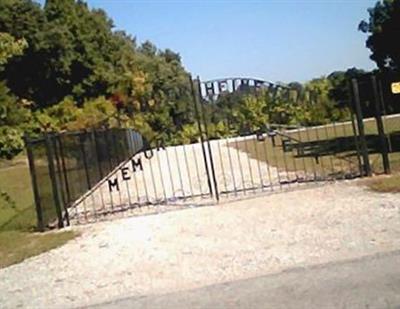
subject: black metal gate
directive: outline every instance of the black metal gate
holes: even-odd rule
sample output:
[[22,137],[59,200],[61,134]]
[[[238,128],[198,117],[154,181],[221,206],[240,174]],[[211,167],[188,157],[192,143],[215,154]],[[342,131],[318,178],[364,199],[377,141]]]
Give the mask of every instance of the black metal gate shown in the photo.
[[[352,113],[340,121],[308,126],[290,125],[270,121],[265,106],[272,104],[278,95],[286,99],[293,95],[290,88],[258,79],[244,78],[229,78],[203,82],[198,79],[189,78],[192,94],[192,102],[188,102],[194,112],[197,128],[187,143],[166,143],[162,140],[147,141],[137,132],[127,129],[88,130],[83,132],[49,133],[37,139],[26,138],[35,201],[40,229],[56,224],[60,227],[71,222],[82,223],[102,220],[110,214],[140,214],[214,203],[222,198],[244,196],[259,192],[270,192],[296,188],[306,184],[341,179],[350,179],[378,172],[375,162],[378,152],[383,163],[383,172],[390,172],[389,162],[397,162],[400,126],[390,127],[400,119],[395,115],[381,116],[389,111],[394,114],[393,103],[388,104],[387,85],[393,84],[393,77],[387,80],[370,76],[365,80],[352,80]],[[238,97],[244,97],[240,113],[236,113],[234,105]],[[252,98],[263,95],[260,106]],[[247,107],[252,109],[252,113],[247,112]],[[367,93],[365,89],[373,89]]]
[[47,227],[68,225],[72,222],[83,223],[101,220],[112,214],[140,214],[167,210],[172,208],[203,205],[214,202],[214,197],[218,198],[217,185],[209,142],[205,134],[206,130],[200,119],[202,115],[195,87],[190,77],[190,83],[192,90],[192,102],[187,102],[188,106],[194,107],[198,131],[193,133],[189,143],[166,143],[161,139],[147,140],[140,134],[130,129],[96,129],[77,132],[47,133],[37,138],[25,138],[29,161],[39,229],[43,230]]
[[[249,123],[252,119],[244,120],[242,128],[234,125],[235,119],[230,111],[232,100],[236,96],[257,95],[259,91],[264,91],[264,95],[273,100],[275,95],[280,92],[290,96],[290,89],[282,85],[277,85],[263,80],[248,78],[234,78],[220,79],[202,82],[197,78],[198,93],[202,114],[199,121],[204,128],[204,134],[208,149],[209,163],[211,167],[213,184],[216,197],[223,196],[235,196],[252,192],[272,191],[293,188],[309,183],[332,180],[353,178],[363,175],[360,160],[359,142],[355,129],[355,123],[351,114],[345,121],[313,126],[285,125],[265,122]],[[259,115],[262,119],[263,109]]]
[[365,175],[387,173],[400,170],[400,136],[400,74],[392,72],[377,72],[363,75],[351,80],[352,97],[352,104],[357,124],[356,128],[359,145],[360,155],[362,162],[363,171]]

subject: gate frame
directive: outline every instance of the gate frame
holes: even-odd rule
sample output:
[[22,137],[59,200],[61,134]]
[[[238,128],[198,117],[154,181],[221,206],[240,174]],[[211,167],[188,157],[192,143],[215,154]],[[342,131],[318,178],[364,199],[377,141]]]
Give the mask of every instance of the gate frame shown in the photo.
[[[363,171],[367,176],[371,176],[373,171],[370,165],[368,149],[366,141],[366,136],[364,128],[363,117],[360,99],[359,84],[361,78],[364,78],[372,87],[372,99],[374,107],[374,116],[377,128],[380,145],[380,153],[382,157],[383,167],[385,174],[390,174],[391,172],[387,139],[383,123],[382,107],[384,107],[383,90],[381,76],[385,73],[379,72],[375,73],[368,73],[356,78],[351,78],[351,86],[350,90],[351,100],[355,108],[355,113],[357,121],[358,131],[354,133],[361,142],[361,155],[363,159]],[[351,109],[353,114],[353,109]]]

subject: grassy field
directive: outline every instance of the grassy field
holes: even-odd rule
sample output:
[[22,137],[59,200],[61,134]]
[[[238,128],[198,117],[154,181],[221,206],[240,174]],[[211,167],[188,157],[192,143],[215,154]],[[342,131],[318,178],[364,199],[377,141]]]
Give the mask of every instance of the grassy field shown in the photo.
[[[321,176],[333,176],[337,177],[359,173],[359,164],[356,145],[353,135],[353,130],[350,122],[332,124],[331,125],[312,127],[305,129],[287,131],[282,135],[275,136],[275,145],[274,147],[272,139],[267,137],[264,142],[252,140],[242,141],[237,144],[232,143],[230,147],[235,147],[245,152],[249,153],[251,157],[261,160],[268,161],[270,165],[275,166],[282,170],[295,171],[305,171],[309,174],[313,174]],[[390,150],[390,162],[392,171],[400,171],[400,116],[389,118],[384,120],[385,131],[388,135],[388,139]],[[376,128],[375,120],[366,120],[364,121],[371,166],[374,173],[378,174],[383,172],[382,156],[379,152],[381,147]],[[286,139],[289,151],[284,151],[284,145]]]
[[76,235],[72,232],[57,232],[35,233],[36,221],[36,216],[31,188],[31,182],[28,168],[25,157],[19,157],[11,162],[3,161],[0,162],[0,191],[7,193],[10,198],[7,202],[4,198],[0,198],[0,268],[19,262],[27,258],[41,253],[61,245]]
[[394,175],[378,177],[373,179],[369,179],[367,180],[366,184],[370,189],[377,192],[388,193],[400,193],[400,174],[394,174]]
[[31,257],[55,248],[62,245],[76,236],[76,233],[72,231],[54,231],[43,233],[30,233],[18,231],[0,231],[0,268],[6,267],[13,264],[21,262],[27,258]]
[[0,168],[0,189],[6,192],[10,197],[13,203],[8,203],[3,199],[0,200],[0,231],[9,230],[31,231],[35,228],[36,222],[35,208],[34,208],[29,171],[27,164],[24,162],[17,164],[13,164],[9,166],[4,166]]

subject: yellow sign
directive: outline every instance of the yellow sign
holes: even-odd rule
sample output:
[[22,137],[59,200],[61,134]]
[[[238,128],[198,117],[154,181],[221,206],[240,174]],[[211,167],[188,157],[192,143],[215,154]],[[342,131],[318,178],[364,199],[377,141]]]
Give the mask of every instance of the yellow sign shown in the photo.
[[391,90],[393,94],[400,94],[400,82],[395,82],[391,84]]

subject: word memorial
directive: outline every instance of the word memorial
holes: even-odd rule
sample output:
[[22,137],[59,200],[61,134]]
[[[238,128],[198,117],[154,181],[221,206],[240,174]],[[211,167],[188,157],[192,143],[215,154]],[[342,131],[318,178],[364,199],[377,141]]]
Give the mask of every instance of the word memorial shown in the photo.
[[[132,176],[132,173],[136,173],[138,171],[143,171],[142,157],[136,158],[138,159],[132,158],[130,160],[130,169],[126,164],[122,167],[119,170],[121,177],[122,181],[127,181],[131,180]],[[107,179],[109,191],[112,192],[114,187],[118,192],[120,189],[118,178],[118,174],[112,178]],[[153,149],[148,149],[143,151],[144,157],[148,160],[152,159],[154,155],[154,153]],[[161,149],[165,150],[165,147],[163,143],[160,143],[155,149],[158,153]]]

